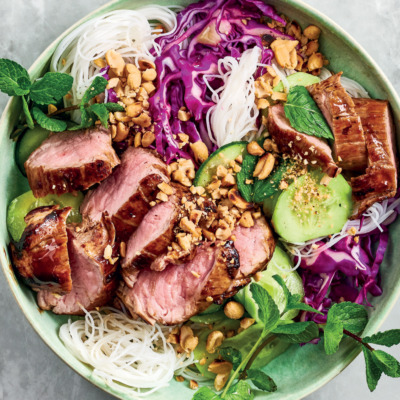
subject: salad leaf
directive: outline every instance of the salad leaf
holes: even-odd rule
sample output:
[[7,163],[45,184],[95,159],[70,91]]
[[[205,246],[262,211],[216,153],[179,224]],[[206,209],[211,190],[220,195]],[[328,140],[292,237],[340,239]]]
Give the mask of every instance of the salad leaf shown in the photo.
[[379,332],[371,336],[368,336],[363,338],[363,342],[367,343],[371,343],[385,346],[389,347],[400,344],[400,329],[394,329],[383,332]]
[[193,400],[218,400],[222,398],[219,396],[210,389],[210,388],[207,387],[203,387],[198,390],[197,390],[192,399]]
[[246,381],[240,380],[238,382],[230,387],[226,393],[224,399],[229,400],[251,400],[254,398],[254,394],[251,391],[251,387]]
[[243,161],[241,166],[241,170],[239,172],[236,176],[237,183],[238,189],[242,197],[248,202],[252,202],[253,200],[254,183],[250,184],[246,183],[246,180],[254,180],[253,176],[253,172],[258,161],[258,157],[250,154],[246,151],[243,157]]
[[73,78],[67,74],[56,72],[47,72],[43,77],[32,84],[30,91],[30,97],[34,103],[42,105],[47,105],[57,103],[61,99],[71,90],[73,82]]
[[277,390],[277,386],[273,379],[265,373],[263,371],[255,369],[251,369],[247,372],[247,376],[258,389],[268,392],[274,392]]
[[312,321],[308,321],[304,322],[299,322],[291,324],[277,326],[272,332],[277,335],[281,339],[291,343],[306,343],[314,339],[319,337],[319,329],[316,323]]
[[89,110],[95,114],[99,119],[104,127],[108,128],[109,111],[108,111],[106,106],[104,105],[106,104],[94,104],[89,107]]
[[329,317],[329,312],[328,315],[328,319],[327,323],[324,328],[324,346],[326,354],[330,355],[336,353],[339,347],[339,345],[343,337],[343,324],[336,318]]
[[328,322],[330,318],[331,320],[340,321],[344,329],[356,334],[363,331],[368,321],[368,315],[366,309],[362,305],[349,302],[341,302],[333,305],[328,313]]
[[291,126],[300,132],[313,136],[333,140],[334,138],[329,126],[320,110],[305,87],[301,86],[297,86],[290,89],[287,100],[287,102],[284,107],[286,117],[289,119]]
[[108,83],[108,81],[104,78],[100,76],[97,76],[93,81],[90,86],[86,91],[81,101],[81,105],[85,105],[87,103],[93,98],[98,95],[104,92]]
[[26,99],[25,96],[22,96],[22,100],[23,110],[26,118],[26,122],[29,128],[32,129],[34,128],[34,121],[33,121],[31,113],[30,113],[28,104]]
[[0,91],[9,95],[10,96],[20,96],[27,95],[31,86],[30,78],[27,70],[17,63],[11,60],[7,59],[0,59]]
[[233,368],[234,370],[238,368],[242,361],[242,355],[240,351],[239,350],[232,347],[222,347],[224,348],[220,348],[219,353],[223,360],[229,361],[233,364]]
[[267,291],[260,285],[255,284],[251,284],[250,288],[252,295],[254,299],[258,305],[259,309],[259,314],[260,320],[264,326],[264,332],[272,330],[277,324],[279,320],[280,316],[279,310],[272,298]]
[[381,369],[377,366],[372,358],[372,353],[369,349],[364,346],[362,348],[364,356],[366,368],[366,373],[367,383],[368,387],[371,392],[374,391],[380,378],[382,374],[382,373]]
[[254,187],[254,191],[253,202],[260,203],[280,190],[279,185],[282,180],[284,175],[288,168],[292,163],[291,159],[286,159],[281,161],[274,171],[270,176],[263,180],[256,180]]
[[391,377],[400,377],[400,364],[394,357],[387,353],[380,350],[376,350],[371,353],[372,359],[377,367],[385,374]]
[[33,107],[32,112],[33,115],[38,124],[43,128],[54,132],[61,132],[66,130],[67,128],[67,124],[65,121],[59,120],[53,118],[49,118],[46,114],[37,107]]

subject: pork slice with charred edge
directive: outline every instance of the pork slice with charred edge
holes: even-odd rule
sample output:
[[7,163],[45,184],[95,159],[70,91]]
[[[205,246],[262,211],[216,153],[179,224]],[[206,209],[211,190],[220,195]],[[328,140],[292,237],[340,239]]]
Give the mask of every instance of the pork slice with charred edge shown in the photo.
[[43,197],[51,193],[59,195],[64,193],[85,190],[102,181],[110,175],[114,167],[120,162],[111,144],[111,136],[108,130],[101,127],[97,127],[85,130],[60,132],[53,134],[47,139],[32,153],[24,164],[30,186],[35,197]]

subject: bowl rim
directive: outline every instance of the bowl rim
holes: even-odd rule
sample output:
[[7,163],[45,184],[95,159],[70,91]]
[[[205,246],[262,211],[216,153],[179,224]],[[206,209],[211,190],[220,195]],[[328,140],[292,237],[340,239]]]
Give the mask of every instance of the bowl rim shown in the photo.
[[[387,90],[393,98],[391,105],[393,107],[394,102],[400,111],[400,98],[393,86],[381,68],[358,41],[356,40],[337,23],[314,7],[301,0],[274,0],[278,3],[287,4],[299,9],[313,18],[322,21],[323,27],[331,29],[335,35],[340,37],[349,47],[353,48],[358,52],[357,56],[367,60],[382,80]],[[123,400],[128,399],[125,397],[120,397],[112,388],[105,384],[104,386],[97,383],[94,379],[80,371],[67,360],[63,358],[57,346],[42,334],[37,321],[27,313],[18,295],[13,289],[12,281],[15,279],[13,272],[9,275],[9,266],[6,254],[0,253],[0,263],[11,292],[23,314],[35,332],[48,347],[69,367],[87,381],[103,391],[116,398]],[[124,4],[127,0],[112,0],[97,8],[80,19],[67,29],[47,46],[33,63],[28,70],[29,75],[38,67],[44,64],[50,53],[55,51],[59,42],[74,30],[87,21],[106,12],[110,7],[114,7],[118,8],[118,3]],[[344,369],[348,367],[361,351],[361,349],[355,345],[351,351],[343,360],[343,364],[340,369],[333,370],[328,373],[315,384],[308,387],[307,391],[303,391],[298,399],[302,399],[321,388],[341,373]],[[369,331],[376,332],[385,321],[400,297],[400,280],[393,291],[389,296],[381,311],[379,320],[369,327]],[[0,121],[0,128],[8,118],[9,111],[16,98],[10,98],[3,111]],[[267,3],[269,0],[262,0]],[[133,4],[136,0],[131,0]],[[83,364],[80,360],[75,359]],[[190,3],[195,2],[190,0]]]

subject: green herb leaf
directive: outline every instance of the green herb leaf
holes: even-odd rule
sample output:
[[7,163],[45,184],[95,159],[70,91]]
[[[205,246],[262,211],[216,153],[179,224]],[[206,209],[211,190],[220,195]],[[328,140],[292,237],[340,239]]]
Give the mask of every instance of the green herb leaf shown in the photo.
[[67,74],[56,72],[48,72],[39,80],[33,83],[30,92],[30,96],[33,102],[37,104],[44,105],[55,104],[67,94],[71,90],[73,82],[73,78]]
[[250,288],[253,298],[257,304],[259,308],[259,316],[260,320],[264,326],[264,333],[272,330],[276,326],[278,322],[280,317],[280,313],[278,308],[274,301],[267,291],[261,285],[255,284],[251,284]]
[[366,377],[369,390],[372,392],[374,391],[380,378],[382,374],[382,372],[378,366],[375,363],[372,358],[372,353],[369,349],[364,346],[362,346],[362,348],[364,356],[366,368]]
[[312,321],[305,322],[300,322],[284,325],[279,325],[271,332],[273,333],[283,340],[290,343],[306,343],[314,339],[319,337],[319,329],[316,323]]
[[286,172],[290,166],[293,162],[289,159],[282,159],[277,168],[273,172],[270,176],[263,180],[257,180],[254,184],[254,192],[253,201],[257,203],[263,202],[266,198],[271,196],[280,190],[279,186]]
[[26,96],[22,96],[22,100],[23,110],[26,118],[26,122],[29,128],[32,129],[34,128],[34,122],[31,115],[27,101],[25,97]]
[[363,338],[363,342],[367,343],[371,343],[385,346],[389,347],[400,344],[400,329],[394,329],[383,332],[379,332],[371,336],[365,337]]
[[10,96],[19,96],[28,95],[31,83],[27,70],[17,63],[11,60],[5,59],[0,59],[0,91],[9,95]]
[[224,348],[220,348],[219,353],[223,360],[230,361],[233,365],[233,369],[236,370],[239,366],[242,361],[242,356],[241,352],[237,349],[230,347],[222,347]]
[[246,151],[243,157],[243,161],[241,166],[241,170],[239,172],[236,176],[236,178],[238,189],[242,197],[248,202],[252,202],[253,200],[254,184],[247,184],[245,180],[254,180],[253,176],[253,172],[258,161],[258,157],[250,154]]
[[111,112],[123,112],[125,110],[124,107],[117,103],[104,103],[104,105],[110,113]]
[[106,104],[94,104],[89,107],[89,111],[94,113],[99,119],[104,127],[108,128],[109,111],[108,111],[106,106],[104,105]]
[[57,132],[61,132],[66,130],[67,128],[67,123],[64,121],[51,118],[50,118],[42,111],[37,107],[33,107],[32,112],[33,115],[37,123],[43,128],[50,131]]
[[297,86],[290,89],[287,100],[287,102],[284,107],[285,115],[289,119],[291,126],[298,131],[312,136],[325,138],[326,139],[334,139],[334,138],[329,126],[320,110],[306,88],[301,86]]
[[330,355],[336,353],[339,347],[339,345],[343,337],[343,324],[338,320],[331,317],[329,320],[329,312],[328,314],[328,319],[327,323],[324,328],[324,346],[326,354]]
[[207,387],[203,387],[198,390],[197,390],[192,399],[193,400],[220,400],[221,398],[209,388]]
[[254,394],[251,392],[251,388],[249,384],[245,381],[241,380],[239,380],[236,384],[232,385],[228,390],[224,399],[229,400],[251,400],[254,398]]
[[333,305],[328,313],[328,320],[334,318],[338,320],[343,324],[343,328],[355,334],[359,333],[363,331],[368,322],[368,315],[366,310],[364,306],[357,304],[349,302],[341,302]]
[[285,312],[292,310],[300,310],[312,312],[317,313],[323,315],[323,313],[302,302],[302,297],[298,294],[292,295],[287,286],[284,280],[281,276],[276,274],[273,278],[282,288],[286,299],[286,303]]
[[277,390],[277,386],[272,378],[262,371],[260,370],[255,369],[251,369],[247,372],[247,376],[258,389],[268,392],[274,392]]
[[377,367],[385,374],[391,377],[400,377],[400,364],[394,357],[387,353],[383,351],[379,350],[372,351],[372,358]]
[[93,98],[98,95],[104,92],[108,83],[108,82],[105,78],[98,76],[93,80],[93,81],[89,88],[85,92],[81,102],[81,105],[85,105],[87,103]]
[[94,125],[97,119],[98,119],[96,115],[89,109],[91,108],[85,108],[84,106],[80,106],[81,118],[81,123],[78,125],[73,126],[69,128],[69,130],[74,131],[82,129],[86,129]]

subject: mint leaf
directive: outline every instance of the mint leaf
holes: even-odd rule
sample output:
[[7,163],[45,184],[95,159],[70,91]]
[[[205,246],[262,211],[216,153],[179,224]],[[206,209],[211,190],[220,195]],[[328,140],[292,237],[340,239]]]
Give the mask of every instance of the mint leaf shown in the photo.
[[326,354],[330,355],[336,353],[338,349],[343,336],[343,324],[337,319],[333,317],[329,317],[329,312],[328,315],[328,319],[327,323],[324,328],[324,346]]
[[53,118],[49,118],[46,114],[37,107],[33,107],[32,112],[33,115],[37,123],[43,128],[50,131],[55,132],[61,132],[66,130],[67,128],[67,124],[65,121],[59,120]]
[[380,378],[382,374],[382,372],[378,366],[375,363],[372,358],[372,354],[370,350],[364,346],[362,346],[362,348],[364,356],[366,368],[366,374],[367,384],[370,391],[373,392],[375,389]]
[[248,202],[252,202],[253,198],[254,184],[247,184],[245,180],[253,180],[254,182],[253,173],[256,165],[258,161],[259,157],[249,154],[246,150],[243,156],[243,161],[241,166],[241,170],[239,172],[236,176],[237,183],[238,189],[242,197]]
[[93,80],[93,81],[90,86],[86,91],[81,101],[81,105],[83,105],[87,103],[93,98],[98,95],[104,92],[108,83],[108,82],[105,78],[98,76]]
[[290,343],[306,343],[314,339],[319,337],[319,330],[318,325],[311,321],[305,322],[300,322],[284,325],[280,325],[275,328],[272,332],[273,333],[283,340]]
[[251,400],[254,398],[254,394],[251,392],[251,388],[250,385],[245,381],[241,380],[236,383],[236,384],[231,386],[228,390],[224,399],[229,400]]
[[222,347],[224,348],[220,348],[219,353],[223,360],[231,362],[233,365],[233,369],[236,370],[239,366],[242,361],[242,355],[240,351],[234,348],[230,347]]
[[257,180],[254,184],[254,189],[253,202],[260,203],[268,197],[273,195],[280,190],[279,186],[286,172],[290,166],[294,162],[290,159],[282,160],[276,168],[271,174],[270,176],[263,180]]
[[371,336],[365,337],[361,340],[366,343],[371,343],[385,346],[389,347],[400,344],[400,329],[393,329],[383,332],[379,332]]
[[34,122],[31,115],[27,101],[25,97],[26,96],[22,96],[22,100],[23,110],[26,118],[26,122],[29,128],[32,129],[34,128]]
[[123,112],[125,110],[124,107],[117,103],[104,103],[104,105],[110,113],[111,112]]
[[203,387],[198,390],[197,390],[192,399],[193,400],[220,400],[221,398],[209,388],[207,387]]
[[0,59],[0,91],[9,95],[10,96],[19,96],[28,95],[31,84],[30,78],[27,70],[17,63],[11,60],[5,59]]
[[333,305],[328,313],[328,319],[333,317],[338,319],[342,324],[344,329],[356,334],[363,331],[368,321],[368,315],[366,309],[362,305],[349,302],[341,302]]
[[372,358],[375,364],[382,372],[391,377],[400,377],[400,364],[394,357],[387,353],[383,351],[379,350],[372,351]]
[[323,313],[317,310],[301,301],[302,299],[301,295],[299,294],[292,295],[287,286],[284,280],[281,276],[276,274],[273,278],[282,288],[285,296],[286,302],[286,306],[284,312],[291,310],[300,310],[312,312],[317,313],[323,315]]
[[247,376],[258,389],[268,392],[274,392],[277,390],[277,386],[272,378],[262,371],[260,370],[254,370],[250,369],[247,373]]
[[69,130],[74,131],[82,129],[86,129],[94,125],[97,119],[98,119],[96,115],[90,110],[90,108],[86,109],[84,106],[80,106],[81,118],[81,123],[78,125],[73,126],[69,128]]
[[94,113],[99,119],[104,127],[108,128],[109,111],[108,111],[106,106],[104,105],[106,104],[92,104],[88,109],[89,111]]
[[284,109],[286,117],[288,118],[292,127],[302,133],[321,138],[330,139],[334,139],[332,132],[322,113],[305,87],[301,86],[291,87]]
[[67,94],[71,90],[73,82],[73,78],[67,74],[56,72],[47,72],[43,77],[32,84],[30,91],[30,97],[33,102],[37,104],[44,105],[55,104]]
[[267,332],[271,330],[276,326],[278,322],[280,317],[280,313],[278,308],[274,301],[267,291],[260,285],[252,283],[250,288],[253,298],[257,304],[259,309],[259,316],[260,320],[264,326],[263,333]]

